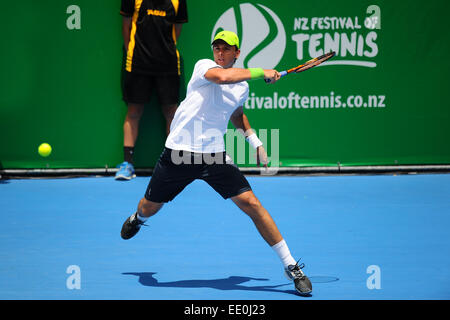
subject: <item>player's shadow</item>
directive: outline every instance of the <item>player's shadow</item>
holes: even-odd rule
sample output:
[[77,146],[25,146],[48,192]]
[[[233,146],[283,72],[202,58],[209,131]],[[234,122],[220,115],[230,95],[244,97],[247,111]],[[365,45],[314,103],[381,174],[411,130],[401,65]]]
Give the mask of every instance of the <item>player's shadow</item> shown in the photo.
[[227,278],[207,280],[184,280],[165,282],[160,282],[152,276],[157,273],[154,272],[127,272],[121,274],[128,275],[138,276],[138,282],[145,286],[156,287],[194,288],[211,288],[221,290],[236,290],[253,291],[274,292],[297,295],[299,294],[294,290],[283,290],[278,288],[288,285],[293,285],[292,283],[267,286],[246,286],[241,284],[252,280],[259,281],[266,281],[270,279],[235,276],[231,276]]

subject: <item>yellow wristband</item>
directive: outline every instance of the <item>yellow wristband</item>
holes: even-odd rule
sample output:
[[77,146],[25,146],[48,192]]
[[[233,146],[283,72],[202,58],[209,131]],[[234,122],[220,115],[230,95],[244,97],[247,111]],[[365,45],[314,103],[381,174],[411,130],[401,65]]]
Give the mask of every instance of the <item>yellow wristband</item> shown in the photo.
[[264,78],[264,70],[261,68],[249,68],[248,70],[250,71],[251,77],[252,80],[257,79],[258,79]]

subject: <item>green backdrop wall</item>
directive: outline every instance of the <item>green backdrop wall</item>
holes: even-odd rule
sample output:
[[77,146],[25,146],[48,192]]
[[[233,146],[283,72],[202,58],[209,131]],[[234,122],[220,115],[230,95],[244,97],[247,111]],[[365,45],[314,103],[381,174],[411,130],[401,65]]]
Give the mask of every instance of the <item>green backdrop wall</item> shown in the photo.
[[[231,29],[240,35],[242,52],[236,66],[284,69],[294,66],[325,51],[336,50],[338,55],[329,64],[301,74],[289,76],[273,85],[267,85],[262,81],[250,81],[250,97],[244,108],[254,129],[262,136],[267,136],[267,148],[274,161],[278,150],[280,166],[386,165],[403,164],[450,164],[450,116],[448,94],[450,75],[450,62],[446,57],[450,48],[447,20],[450,3],[444,0],[412,1],[319,0],[314,2],[257,0],[231,1],[188,0],[189,23],[185,24],[178,45],[183,64],[183,98],[194,64],[198,59],[211,57],[210,42],[214,33],[221,29]],[[3,5],[0,91],[0,167],[5,168],[85,168],[114,167],[122,161],[122,125],[127,108],[121,99],[120,81],[123,54],[121,32],[120,0],[46,0],[40,1],[24,0]],[[153,167],[163,147],[165,135],[164,120],[155,100],[146,107],[136,148],[136,167]],[[36,149],[41,142],[49,142],[53,148],[51,157],[41,158]],[[251,156],[245,155],[245,161],[238,161],[241,166],[253,166]],[[236,161],[237,153],[229,149]]]

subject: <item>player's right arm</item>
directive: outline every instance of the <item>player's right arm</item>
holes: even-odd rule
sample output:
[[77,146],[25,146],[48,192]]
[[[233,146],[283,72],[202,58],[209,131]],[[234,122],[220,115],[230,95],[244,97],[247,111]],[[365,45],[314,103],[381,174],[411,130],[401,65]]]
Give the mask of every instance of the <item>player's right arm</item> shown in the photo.
[[[213,68],[208,70],[205,74],[206,79],[217,84],[229,84],[236,83],[249,80],[252,80],[252,74],[250,69],[235,68]],[[269,79],[271,84],[280,79],[280,75],[277,70],[268,69],[264,70],[264,79]]]

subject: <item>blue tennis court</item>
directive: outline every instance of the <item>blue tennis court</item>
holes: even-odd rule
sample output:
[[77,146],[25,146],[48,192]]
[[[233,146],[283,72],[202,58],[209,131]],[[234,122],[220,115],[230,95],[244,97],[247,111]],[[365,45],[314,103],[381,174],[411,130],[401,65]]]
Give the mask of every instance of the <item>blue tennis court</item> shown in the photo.
[[0,299],[65,299],[238,300],[419,299],[450,299],[450,174],[419,174],[415,175],[333,176],[306,176],[248,177],[254,192],[272,215],[295,257],[306,264],[304,270],[313,283],[313,293],[309,298],[297,295],[292,284],[284,277],[281,262],[259,235],[251,220],[229,200],[225,201],[202,181],[195,181],[147,223],[133,239],[125,241],[120,238],[120,230],[123,222],[135,209],[146,188],[149,177],[140,177],[128,182],[117,182],[111,177],[104,177],[9,180],[0,181],[0,203],[2,222],[0,226]]

